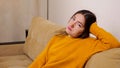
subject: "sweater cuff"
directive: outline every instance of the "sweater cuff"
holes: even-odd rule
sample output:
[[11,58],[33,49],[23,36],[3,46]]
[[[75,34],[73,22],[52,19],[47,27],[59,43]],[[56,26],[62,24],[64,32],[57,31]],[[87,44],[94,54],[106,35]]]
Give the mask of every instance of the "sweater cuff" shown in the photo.
[[93,35],[94,33],[94,32],[98,26],[97,27],[97,23],[93,23],[90,27],[90,31]]

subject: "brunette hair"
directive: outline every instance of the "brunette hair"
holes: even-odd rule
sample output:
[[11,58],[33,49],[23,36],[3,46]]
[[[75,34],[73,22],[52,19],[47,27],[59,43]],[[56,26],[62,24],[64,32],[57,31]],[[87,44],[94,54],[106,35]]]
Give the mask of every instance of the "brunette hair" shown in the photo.
[[[78,11],[74,14],[73,15],[71,18],[77,14],[82,14],[85,18],[85,28],[83,32],[79,37],[80,38],[85,38],[89,37],[90,30],[89,32],[91,24],[95,22],[96,22],[96,18],[95,14],[88,10],[80,10]],[[63,35],[67,35],[66,31],[64,30],[59,32],[62,32],[59,34]]]

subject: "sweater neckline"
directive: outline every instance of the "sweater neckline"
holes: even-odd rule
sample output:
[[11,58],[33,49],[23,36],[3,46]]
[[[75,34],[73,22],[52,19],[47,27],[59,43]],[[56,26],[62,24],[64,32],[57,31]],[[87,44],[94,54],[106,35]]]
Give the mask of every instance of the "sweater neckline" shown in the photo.
[[76,38],[72,37],[69,35],[68,35],[64,38],[69,39],[75,39],[73,40],[77,39],[81,39],[80,38]]

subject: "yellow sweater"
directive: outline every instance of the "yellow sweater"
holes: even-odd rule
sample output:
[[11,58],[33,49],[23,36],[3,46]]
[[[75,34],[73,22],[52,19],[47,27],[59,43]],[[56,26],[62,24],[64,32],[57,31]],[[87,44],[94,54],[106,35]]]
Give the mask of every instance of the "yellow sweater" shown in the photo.
[[99,28],[96,24],[95,22],[90,28],[90,32],[96,36],[97,38],[98,39],[94,38],[89,38],[91,37],[84,39],[76,38],[72,38],[68,36],[54,36],[50,41],[47,46],[44,50],[34,61],[29,67],[30,68],[83,68],[83,67],[86,62],[90,57],[91,56],[96,53],[102,51],[112,48],[119,47],[120,45],[119,41],[115,38],[109,33],[105,31],[101,28]]

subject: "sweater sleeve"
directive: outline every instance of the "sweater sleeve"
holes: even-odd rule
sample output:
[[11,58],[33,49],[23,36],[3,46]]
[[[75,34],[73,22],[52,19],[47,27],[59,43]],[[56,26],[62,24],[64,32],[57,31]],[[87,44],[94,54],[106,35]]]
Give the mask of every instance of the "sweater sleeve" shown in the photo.
[[47,59],[47,53],[52,43],[53,43],[54,37],[51,39],[50,40],[45,48],[37,57],[28,68],[40,68],[46,63]]
[[98,26],[97,25],[96,23],[93,23],[90,28],[90,32],[97,37],[95,44],[99,47],[97,48],[102,47],[104,49],[115,48],[116,47],[120,47],[120,42],[111,34]]

